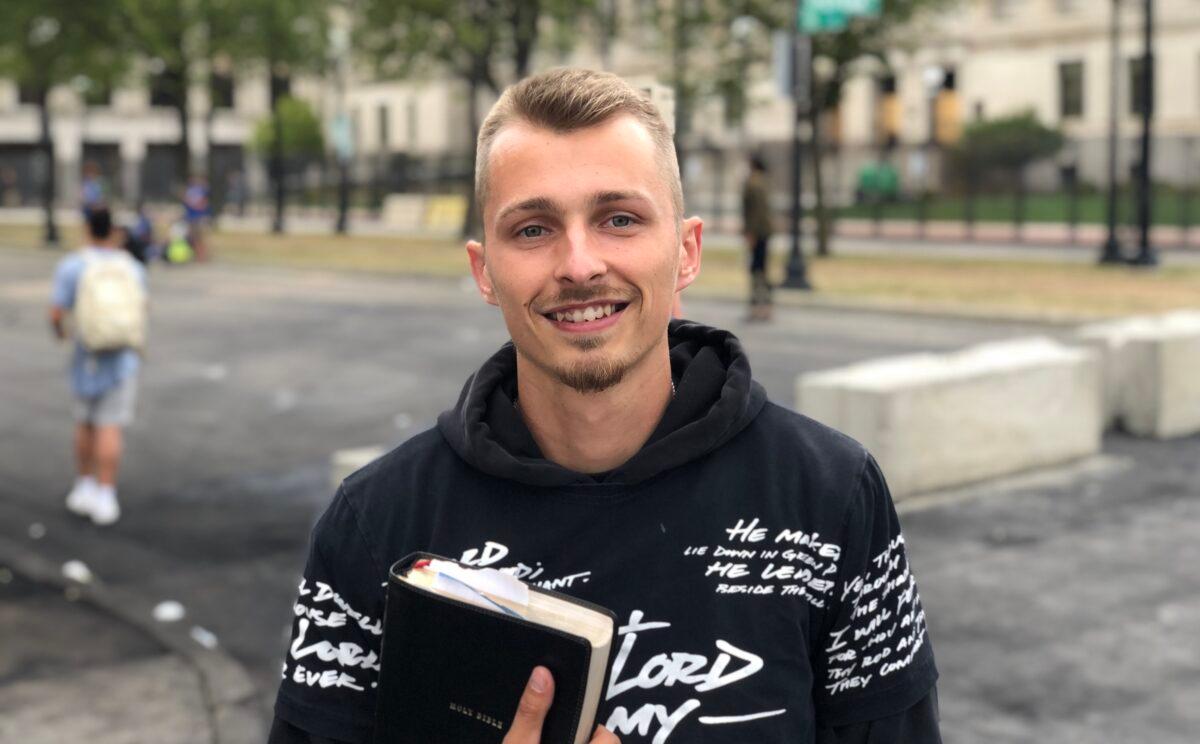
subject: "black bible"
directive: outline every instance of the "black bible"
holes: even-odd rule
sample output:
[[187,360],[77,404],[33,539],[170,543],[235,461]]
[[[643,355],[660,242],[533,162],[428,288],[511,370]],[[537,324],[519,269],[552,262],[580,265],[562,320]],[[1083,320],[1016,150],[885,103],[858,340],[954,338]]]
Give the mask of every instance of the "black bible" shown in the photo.
[[421,552],[396,562],[389,572],[374,735],[375,744],[501,744],[533,668],[539,665],[549,668],[555,680],[555,697],[543,727],[541,744],[586,744],[594,730],[596,713],[606,687],[617,617],[607,609],[518,581],[510,575],[493,569],[474,568]]

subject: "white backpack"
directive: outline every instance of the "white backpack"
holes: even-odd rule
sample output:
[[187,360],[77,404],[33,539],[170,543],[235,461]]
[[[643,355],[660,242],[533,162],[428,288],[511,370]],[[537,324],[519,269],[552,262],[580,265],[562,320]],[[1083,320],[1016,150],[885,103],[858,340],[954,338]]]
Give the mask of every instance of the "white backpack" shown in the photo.
[[127,257],[122,255],[112,258],[88,257],[79,281],[74,312],[78,337],[87,349],[94,352],[109,351],[127,348],[141,349],[145,341],[146,317],[146,303],[145,292],[134,265]]

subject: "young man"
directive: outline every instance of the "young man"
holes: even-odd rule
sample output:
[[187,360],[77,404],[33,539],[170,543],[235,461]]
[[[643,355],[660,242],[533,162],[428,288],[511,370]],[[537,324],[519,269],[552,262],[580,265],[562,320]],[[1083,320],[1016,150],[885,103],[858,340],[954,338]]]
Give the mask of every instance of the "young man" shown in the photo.
[[[70,382],[74,396],[76,477],[74,485],[66,499],[68,509],[101,525],[112,525],[120,516],[116,486],[122,451],[122,428],[131,422],[136,398],[139,351],[131,345],[106,351],[91,351],[80,334],[76,339],[70,364]],[[88,245],[60,260],[55,272],[50,317],[53,331],[58,339],[66,340],[68,336],[65,324],[67,314],[77,309],[86,282],[105,282],[105,287],[96,286],[95,295],[104,297],[93,307],[92,312],[109,310],[132,318],[132,326],[145,322],[135,316],[144,312],[145,273],[141,266],[116,244],[111,215],[107,208],[97,207],[87,217]],[[75,328],[80,329],[85,319],[76,317]],[[106,328],[111,332],[114,326],[110,318]],[[117,319],[122,326],[130,318]]]
[[[937,742],[934,662],[892,502],[877,464],[858,443],[767,400],[737,339],[727,332],[671,318],[675,295],[697,277],[701,261],[702,221],[684,217],[680,182],[669,131],[654,107],[615,75],[562,69],[528,79],[505,91],[479,133],[476,187],[486,240],[466,246],[482,298],[499,307],[512,339],[468,379],[456,407],[441,416],[437,425],[346,480],[313,533],[277,702],[272,742],[370,741],[386,572],[391,562],[417,549],[514,572],[520,578],[609,607],[621,618],[618,645],[600,715],[596,742],[661,743]],[[505,742],[535,744],[552,684],[537,670]]]

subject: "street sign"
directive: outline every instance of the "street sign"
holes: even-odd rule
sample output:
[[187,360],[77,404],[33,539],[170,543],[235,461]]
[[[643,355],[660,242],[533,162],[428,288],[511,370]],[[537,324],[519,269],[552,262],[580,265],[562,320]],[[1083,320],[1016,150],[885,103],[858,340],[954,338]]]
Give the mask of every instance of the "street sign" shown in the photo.
[[864,16],[878,16],[881,11],[882,0],[804,0],[798,19],[800,30],[810,33],[837,31],[846,28],[852,18]]

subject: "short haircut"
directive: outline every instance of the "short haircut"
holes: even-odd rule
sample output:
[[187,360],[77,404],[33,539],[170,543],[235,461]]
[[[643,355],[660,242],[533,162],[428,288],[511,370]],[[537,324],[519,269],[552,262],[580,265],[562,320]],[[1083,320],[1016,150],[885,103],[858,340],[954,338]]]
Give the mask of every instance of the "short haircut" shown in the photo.
[[676,220],[683,216],[683,196],[678,164],[671,132],[658,109],[649,99],[621,78],[611,73],[575,68],[557,68],[525,79],[507,88],[485,118],[478,135],[475,169],[475,197],[481,210],[488,197],[488,164],[492,143],[504,126],[514,121],[522,121],[561,134],[596,126],[620,115],[630,115],[648,130],[653,140],[662,175],[669,188]]
[[110,211],[106,208],[97,208],[89,211],[87,217],[87,221],[89,233],[92,237],[103,240],[108,238],[111,234],[113,225]]

